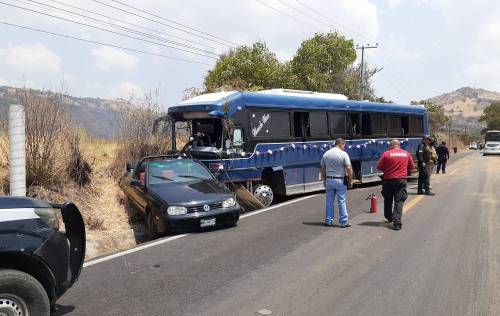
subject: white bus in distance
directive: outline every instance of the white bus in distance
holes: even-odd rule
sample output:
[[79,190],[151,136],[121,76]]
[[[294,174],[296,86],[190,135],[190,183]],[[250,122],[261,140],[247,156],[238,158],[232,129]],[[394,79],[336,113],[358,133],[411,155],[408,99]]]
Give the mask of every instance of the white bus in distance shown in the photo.
[[485,139],[485,146],[483,150],[483,156],[496,154],[500,156],[500,130],[491,130],[486,132]]

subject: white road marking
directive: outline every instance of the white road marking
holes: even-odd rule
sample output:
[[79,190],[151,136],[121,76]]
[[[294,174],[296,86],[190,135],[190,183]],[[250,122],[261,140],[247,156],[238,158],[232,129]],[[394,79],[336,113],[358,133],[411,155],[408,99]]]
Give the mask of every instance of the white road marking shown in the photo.
[[285,202],[266,208],[246,214],[240,216],[240,219],[246,218],[252,216],[259,214],[275,209],[279,207],[284,206],[298,202],[314,197],[318,196],[318,194],[313,194],[315,195],[311,195],[299,198],[289,201]]
[[190,235],[191,234],[181,234],[183,235],[178,235],[171,237],[155,241],[135,247],[124,251],[118,252],[114,254],[106,256],[84,263],[83,266],[84,267],[90,266],[116,258],[132,253],[140,251],[149,248],[159,245],[164,244],[177,239]]
[[[86,267],[90,266],[113,259],[117,258],[133,253],[149,248],[170,242],[187,236],[192,235],[190,233],[186,234],[178,235],[155,241],[135,247],[131,249],[126,250],[119,252],[93,260],[84,263],[82,267]],[[299,198],[286,202],[282,203],[260,210],[256,211],[240,216],[240,220],[248,217],[266,212],[284,206],[299,202],[313,197],[318,196],[318,194],[313,194],[315,195],[311,195]]]

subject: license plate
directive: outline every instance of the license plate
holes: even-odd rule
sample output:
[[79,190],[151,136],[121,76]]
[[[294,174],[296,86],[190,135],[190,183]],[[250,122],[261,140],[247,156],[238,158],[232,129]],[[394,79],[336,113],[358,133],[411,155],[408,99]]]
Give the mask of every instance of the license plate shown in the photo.
[[208,227],[215,226],[216,222],[216,218],[212,218],[208,219],[201,219],[200,222],[200,227]]

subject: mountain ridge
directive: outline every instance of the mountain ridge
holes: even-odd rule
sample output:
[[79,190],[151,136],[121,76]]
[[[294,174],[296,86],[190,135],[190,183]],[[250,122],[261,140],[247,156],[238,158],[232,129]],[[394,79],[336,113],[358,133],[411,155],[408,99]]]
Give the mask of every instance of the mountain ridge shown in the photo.
[[480,88],[463,87],[453,91],[444,93],[440,95],[429,98],[424,100],[443,107],[446,113],[453,115],[454,113],[467,119],[478,119],[482,114],[485,108],[491,104],[491,103],[500,102],[500,93]]
[[[129,101],[122,99],[106,99],[86,97],[76,97],[63,94],[63,106],[68,116],[72,123],[84,129],[90,137],[101,139],[116,139],[119,135],[119,127],[122,116],[124,110],[134,107]],[[5,119],[6,120],[9,104],[16,103],[17,99],[16,94],[19,88],[4,86],[0,86],[0,120]],[[54,93],[49,91],[43,91],[32,89],[33,92],[40,95],[49,95]]]

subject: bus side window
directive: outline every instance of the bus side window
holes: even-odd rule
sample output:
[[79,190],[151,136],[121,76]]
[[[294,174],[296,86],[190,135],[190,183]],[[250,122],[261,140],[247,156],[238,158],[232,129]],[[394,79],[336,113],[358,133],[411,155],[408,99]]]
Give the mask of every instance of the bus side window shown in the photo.
[[400,116],[396,115],[389,115],[388,118],[388,132],[389,136],[392,136],[399,137],[401,133],[401,121]]
[[310,137],[309,118],[309,113],[307,112],[294,112],[293,117],[294,115],[294,136],[297,138],[301,138]]
[[379,113],[372,113],[370,114],[371,122],[371,128],[372,136],[386,136],[387,132],[387,128],[386,123],[387,123],[385,114]]
[[282,139],[290,137],[290,116],[289,112],[283,111],[253,111],[250,115],[250,129],[251,135],[253,139]]
[[401,119],[401,134],[402,136],[406,136],[409,135],[409,131],[410,131],[409,127],[410,127],[409,121],[409,117],[407,116],[402,116]]
[[326,112],[311,112],[309,115],[309,133],[311,137],[327,137],[328,135],[328,130],[327,117]]
[[350,113],[349,116],[349,128],[350,128],[349,132],[352,137],[359,137],[361,133],[360,122],[360,115],[357,113]]
[[362,135],[365,136],[370,136],[373,134],[372,130],[372,126],[371,115],[369,114],[364,113],[363,115],[362,113]]
[[342,136],[348,135],[347,127],[346,114],[341,112],[336,112],[338,113],[329,113],[329,117],[330,133],[332,137],[336,138]]
[[423,136],[423,130],[424,132],[423,125],[423,117],[419,116],[411,116],[410,119],[410,134],[413,136]]

